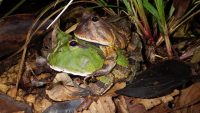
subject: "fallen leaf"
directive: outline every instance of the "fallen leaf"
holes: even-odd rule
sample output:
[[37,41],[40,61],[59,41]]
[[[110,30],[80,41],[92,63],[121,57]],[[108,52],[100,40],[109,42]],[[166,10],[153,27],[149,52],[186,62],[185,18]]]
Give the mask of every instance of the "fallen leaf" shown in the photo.
[[63,82],[65,85],[74,86],[74,84],[72,80],[68,74],[66,73],[58,73],[57,75],[56,73],[55,79],[54,77],[53,83]]
[[77,111],[74,113],[114,113],[116,112],[116,108],[114,103],[112,99],[112,97],[108,96],[101,96],[103,97],[98,97],[100,98],[96,101],[93,101],[89,108],[87,109],[89,110],[85,110],[82,112],[77,112]]
[[179,91],[178,90],[174,90],[171,94],[157,98],[147,99],[136,98],[134,101],[134,103],[139,103],[144,105],[146,109],[147,110],[148,110],[162,103],[167,103],[174,100],[174,97],[178,95],[179,93]]
[[73,87],[60,84],[55,84],[57,85],[54,85],[52,89],[50,89],[46,90],[46,93],[49,97],[50,98],[55,101],[60,101],[71,100],[80,98],[79,95],[79,93],[80,89],[78,88]]
[[121,113],[129,113],[129,111],[125,98],[124,100],[124,96],[119,96],[119,98],[115,98],[114,101],[117,107],[117,111]]
[[25,101],[29,103],[29,105],[33,105],[31,104],[35,103],[36,99],[36,95],[30,94],[28,96],[27,94],[24,98]]
[[113,84],[115,85],[110,89],[109,88],[108,92],[105,93],[106,96],[115,96],[119,95],[114,92],[125,87],[126,85],[126,83],[124,82],[122,82],[120,83]]
[[13,87],[9,89],[7,93],[7,95],[9,95],[11,97],[16,97],[17,92],[17,88],[15,87]]
[[1,84],[0,82],[0,91],[4,93],[6,93],[8,90],[9,88],[10,87],[4,84]]
[[191,63],[196,63],[200,62],[200,48],[198,48],[194,51],[191,61]]
[[[181,94],[176,104],[177,107],[174,109],[179,108],[181,107],[182,109],[176,111],[176,113],[195,113],[199,112],[200,110],[200,104],[198,103],[200,100],[200,83],[195,83],[189,87],[185,89],[181,90]],[[195,112],[196,110],[197,112]]]
[[47,108],[52,105],[52,102],[48,101],[50,100],[44,99],[40,99],[38,98],[35,102],[33,106],[35,111],[35,112],[40,113],[42,112]]
[[8,113],[19,112],[32,113],[32,108],[26,104],[21,102],[19,102],[15,100],[14,100],[10,97],[4,94],[0,93],[0,113]]
[[146,113],[170,113],[171,109],[165,104],[161,104],[147,111]]

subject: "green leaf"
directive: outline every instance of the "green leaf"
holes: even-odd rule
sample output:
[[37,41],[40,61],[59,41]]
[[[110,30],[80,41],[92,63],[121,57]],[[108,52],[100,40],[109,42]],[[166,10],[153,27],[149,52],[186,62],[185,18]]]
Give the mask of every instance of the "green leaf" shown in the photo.
[[161,26],[165,24],[166,23],[165,19],[164,6],[164,1],[162,0],[155,0],[156,7],[158,12],[159,18],[159,20],[162,25]]
[[129,14],[131,14],[132,10],[131,11],[130,2],[129,4],[128,0],[123,0],[124,3],[126,7]]
[[128,59],[125,55],[125,52],[122,50],[118,50],[117,53],[117,64],[121,66],[126,67],[129,65]]
[[143,0],[143,4],[144,6],[147,10],[148,11],[158,20],[159,20],[159,16],[158,12],[154,7],[153,5],[148,2],[148,0]]

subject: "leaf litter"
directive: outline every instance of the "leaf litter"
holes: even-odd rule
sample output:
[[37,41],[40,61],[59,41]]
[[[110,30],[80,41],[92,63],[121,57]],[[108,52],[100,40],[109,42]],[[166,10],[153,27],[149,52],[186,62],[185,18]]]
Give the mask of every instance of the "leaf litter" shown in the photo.
[[[0,76],[0,90],[2,93],[0,99],[1,102],[6,103],[3,99],[10,100],[9,97],[4,97],[7,95],[16,99],[8,102],[8,104],[0,105],[2,106],[6,105],[7,106],[17,108],[12,111],[11,109],[1,109],[0,112],[33,112],[38,113],[61,112],[67,112],[88,113],[132,113],[134,110],[134,113],[150,112],[167,112],[186,113],[199,112],[199,83],[195,83],[188,87],[184,89],[180,90],[175,90],[170,94],[160,97],[153,98],[149,99],[136,98],[132,97],[128,97],[116,94],[116,90],[122,89],[126,86],[126,82],[121,82],[120,80],[112,85],[112,87],[106,92],[102,96],[90,95],[92,89],[94,91],[103,88],[101,83],[90,83],[90,90],[88,90],[88,87],[83,83],[82,78],[76,77],[72,77],[68,75],[62,73],[58,73],[52,70],[46,70],[46,72],[42,73],[36,69],[35,70],[36,65],[34,60],[37,55],[32,55],[34,56],[33,60],[31,53],[36,54],[35,51],[29,51],[27,56],[30,61],[27,60],[29,66],[25,68],[22,78],[21,84],[18,89],[17,96],[15,98],[16,86],[17,75],[19,68],[19,63],[11,67],[5,72]],[[180,43],[183,45],[178,45],[181,49],[174,47],[179,50],[177,54],[181,56],[180,59],[184,59],[188,60],[195,65],[195,63],[199,63],[199,49],[198,43],[193,47],[188,47],[187,43]],[[161,53],[153,48],[153,52],[146,56],[151,58],[153,53],[153,60],[149,62],[154,62],[163,57],[154,57],[160,55],[167,56]],[[140,42],[137,46],[130,49],[134,49],[137,48],[140,55],[143,48],[141,46]],[[184,10],[179,9],[176,15],[183,15]],[[133,59],[140,59],[138,61],[142,61],[141,56],[137,54]],[[168,107],[171,102],[176,107]],[[198,75],[199,71],[192,72]],[[143,70],[147,68],[144,65]],[[130,53],[135,55],[137,53]],[[99,78],[100,81],[103,78]],[[198,66],[196,66],[198,71]],[[25,111],[28,109],[29,111]]]

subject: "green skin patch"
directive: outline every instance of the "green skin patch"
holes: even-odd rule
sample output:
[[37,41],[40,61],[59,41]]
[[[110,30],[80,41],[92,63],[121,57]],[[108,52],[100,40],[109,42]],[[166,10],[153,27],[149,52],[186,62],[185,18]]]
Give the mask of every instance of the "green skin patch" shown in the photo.
[[[75,75],[86,76],[101,68],[103,66],[104,60],[104,59],[100,53],[100,49],[99,48],[92,45],[79,40],[75,40],[69,35],[68,35],[61,31],[58,31],[57,37],[58,41],[57,45],[54,49],[52,53],[49,54],[47,59],[50,66],[52,68],[55,70],[73,74]],[[73,41],[74,41],[77,43],[72,45],[69,43]]]
[[124,67],[127,67],[129,64],[128,58],[125,56],[125,51],[122,50],[118,50],[117,53],[117,64]]

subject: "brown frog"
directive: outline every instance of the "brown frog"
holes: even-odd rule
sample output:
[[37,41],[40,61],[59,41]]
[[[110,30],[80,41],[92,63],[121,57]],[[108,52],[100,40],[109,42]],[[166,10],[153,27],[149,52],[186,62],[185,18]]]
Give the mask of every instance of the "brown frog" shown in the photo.
[[109,23],[97,15],[93,13],[89,13],[87,12],[83,14],[83,15],[80,22],[77,27],[74,31],[74,35],[79,39],[90,42],[98,44],[101,49],[103,52],[105,57],[105,61],[103,67],[92,74],[92,76],[106,75],[107,74],[113,69],[116,64],[116,60],[118,56],[117,51],[126,48],[129,40],[129,34],[128,36],[126,32],[120,30],[115,26],[113,24]]

